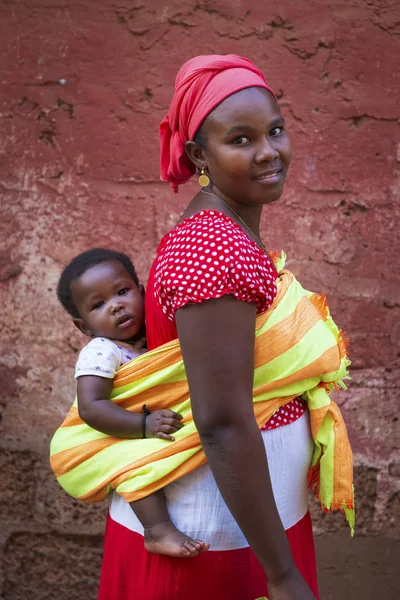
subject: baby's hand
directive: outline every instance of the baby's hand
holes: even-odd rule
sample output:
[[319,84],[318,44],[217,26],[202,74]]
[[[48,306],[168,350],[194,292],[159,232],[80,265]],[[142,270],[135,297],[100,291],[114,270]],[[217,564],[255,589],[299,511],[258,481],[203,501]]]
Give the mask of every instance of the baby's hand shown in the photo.
[[175,438],[170,434],[175,432],[184,426],[181,422],[183,416],[168,409],[154,411],[148,415],[146,421],[146,437],[156,437],[167,440],[174,441]]

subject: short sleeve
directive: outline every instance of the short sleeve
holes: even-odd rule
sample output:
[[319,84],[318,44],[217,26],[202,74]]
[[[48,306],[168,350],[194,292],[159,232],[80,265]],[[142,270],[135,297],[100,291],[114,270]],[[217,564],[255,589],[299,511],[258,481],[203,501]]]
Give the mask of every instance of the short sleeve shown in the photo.
[[119,349],[113,342],[105,338],[94,338],[80,352],[75,369],[75,378],[87,375],[93,375],[105,378],[113,379],[117,370],[121,364]]
[[257,313],[266,310],[271,304],[276,294],[276,272],[268,255],[261,250],[234,221],[222,213],[210,210],[203,211],[184,221],[168,235],[158,256],[155,273],[154,295],[166,316],[172,321],[177,310],[189,303],[198,303],[212,298],[216,299],[228,294],[233,294],[238,300],[257,303]]

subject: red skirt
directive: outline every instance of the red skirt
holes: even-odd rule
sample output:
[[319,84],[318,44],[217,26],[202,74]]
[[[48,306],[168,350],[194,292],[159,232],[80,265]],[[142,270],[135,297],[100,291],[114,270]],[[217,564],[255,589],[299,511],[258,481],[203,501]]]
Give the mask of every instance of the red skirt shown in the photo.
[[[254,600],[263,596],[268,596],[267,582],[263,569],[250,548],[246,548],[224,551],[208,551],[193,558],[183,559],[151,554],[145,550],[142,536],[115,522],[108,515],[104,552],[103,565],[98,600]],[[303,518],[286,532],[289,540],[295,562],[301,573],[318,599],[315,555],[311,520],[308,512]]]
[[[210,542],[211,547],[209,551],[192,558],[175,558],[147,553],[144,547],[142,527],[128,504],[117,494],[113,498],[107,523],[99,600],[254,600],[268,594],[266,577],[263,570],[223,500],[208,465],[203,466],[165,487],[167,505],[171,519],[179,529],[192,537]],[[289,540],[295,563],[318,599],[315,556],[311,521],[307,508],[308,501],[306,478],[311,459],[312,443],[307,413],[292,424],[261,433],[270,465],[270,477],[279,514]]]

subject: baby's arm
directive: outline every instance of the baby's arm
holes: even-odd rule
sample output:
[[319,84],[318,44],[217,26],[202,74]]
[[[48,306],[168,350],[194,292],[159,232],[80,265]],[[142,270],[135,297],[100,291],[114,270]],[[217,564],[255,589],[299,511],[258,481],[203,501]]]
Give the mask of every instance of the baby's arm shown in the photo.
[[[117,437],[126,438],[143,438],[142,426],[144,418],[142,414],[131,412],[110,401],[113,380],[109,378],[91,375],[78,376],[77,394],[78,398],[78,409],[80,418],[94,429],[103,433]],[[182,416],[170,410],[157,410],[146,417],[146,437],[154,437],[174,441],[173,434],[183,426],[181,422]]]

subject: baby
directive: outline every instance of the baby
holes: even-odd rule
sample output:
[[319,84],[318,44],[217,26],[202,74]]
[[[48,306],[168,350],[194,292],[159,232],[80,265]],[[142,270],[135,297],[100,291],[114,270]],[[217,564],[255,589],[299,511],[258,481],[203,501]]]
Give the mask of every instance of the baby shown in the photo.
[[[158,410],[151,413],[144,408],[143,414],[128,411],[112,402],[110,398],[114,375],[121,365],[145,352],[145,329],[144,288],[139,282],[133,264],[127,255],[111,250],[98,248],[84,252],[73,259],[64,269],[58,284],[57,294],[61,303],[71,316],[76,327],[85,335],[91,339],[81,352],[76,365],[75,376],[77,380],[78,409],[81,419],[94,429],[109,435],[122,438],[137,438],[156,437],[174,442],[173,433],[182,427],[182,416],[170,410]],[[169,519],[164,492],[162,489],[130,505],[144,528],[144,541],[146,549],[150,552],[177,557],[191,557],[208,549],[209,545],[200,540],[194,540],[178,530]]]

